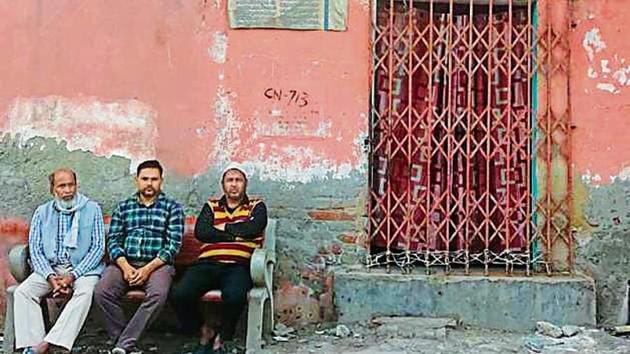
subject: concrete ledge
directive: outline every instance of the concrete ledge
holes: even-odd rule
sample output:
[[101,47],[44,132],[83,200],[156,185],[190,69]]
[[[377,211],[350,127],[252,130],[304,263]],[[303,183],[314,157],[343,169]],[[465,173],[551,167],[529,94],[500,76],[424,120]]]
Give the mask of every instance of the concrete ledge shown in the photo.
[[581,325],[592,326],[596,325],[596,299],[593,279],[583,276],[558,276],[554,277],[540,276],[529,277],[517,276],[469,276],[417,275],[387,274],[379,270],[369,271],[346,271],[336,272],[334,286],[334,299],[340,322],[345,323],[368,320],[375,316],[403,316],[452,317],[460,319],[465,324],[487,328],[517,330],[529,330],[535,328],[536,321],[545,321],[562,325]]

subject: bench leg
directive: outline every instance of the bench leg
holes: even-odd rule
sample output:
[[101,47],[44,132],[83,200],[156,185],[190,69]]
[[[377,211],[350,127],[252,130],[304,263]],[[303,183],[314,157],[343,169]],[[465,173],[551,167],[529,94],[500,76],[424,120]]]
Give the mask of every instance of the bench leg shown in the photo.
[[273,320],[273,316],[271,300],[265,288],[255,288],[250,291],[249,296],[247,329],[246,348],[246,353],[258,353],[262,347],[262,335],[269,330],[268,326],[272,326]]
[[14,285],[6,288],[6,311],[4,327],[4,333],[3,352],[8,354],[10,353],[14,353],[15,349],[15,343],[14,320],[14,293],[18,285]]

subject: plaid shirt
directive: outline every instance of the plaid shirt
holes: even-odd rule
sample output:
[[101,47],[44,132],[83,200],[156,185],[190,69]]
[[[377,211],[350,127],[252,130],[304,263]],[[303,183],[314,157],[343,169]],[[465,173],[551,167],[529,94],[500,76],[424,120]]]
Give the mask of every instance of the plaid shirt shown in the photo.
[[157,257],[168,264],[172,264],[175,256],[180,250],[184,226],[184,215],[182,205],[161,193],[151,206],[146,206],[140,203],[137,194],[118,204],[112,216],[108,236],[108,251],[111,259],[115,260],[120,257],[126,257],[128,261],[147,262]]
[[56,237],[56,255],[52,261],[51,265],[66,265],[70,264],[70,258],[67,249],[64,244],[64,239],[66,234],[71,227],[72,220],[74,216],[74,213],[59,213],[58,224],[58,231]]

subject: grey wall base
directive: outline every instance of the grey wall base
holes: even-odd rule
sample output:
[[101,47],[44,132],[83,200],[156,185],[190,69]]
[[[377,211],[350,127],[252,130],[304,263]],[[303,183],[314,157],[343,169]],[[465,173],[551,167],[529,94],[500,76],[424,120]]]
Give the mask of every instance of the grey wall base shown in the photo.
[[341,323],[364,321],[376,316],[399,316],[454,317],[459,319],[466,325],[509,330],[529,330],[535,327],[536,321],[547,321],[560,325],[570,324],[592,326],[596,325],[596,299],[593,279],[583,276],[559,276],[555,277],[539,276],[528,277],[512,276],[495,276],[489,277],[471,276],[415,275],[387,274],[378,270],[368,271],[342,271],[335,274],[334,296],[335,304]]

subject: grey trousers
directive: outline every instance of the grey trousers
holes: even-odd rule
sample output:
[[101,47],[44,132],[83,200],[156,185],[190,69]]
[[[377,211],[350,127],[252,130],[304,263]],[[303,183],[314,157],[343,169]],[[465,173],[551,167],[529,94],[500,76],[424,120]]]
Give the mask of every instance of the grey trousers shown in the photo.
[[[48,334],[45,333],[42,313],[40,306],[40,299],[52,290],[48,282],[40,274],[32,273],[26,280],[17,287],[14,294],[14,320],[16,347],[20,348],[37,345],[43,341],[66,348],[70,351],[88,315],[92,301],[92,295],[98,280],[98,276],[81,276],[73,284],[74,291],[54,325]],[[70,270],[55,266],[55,271],[59,274],[65,274]]]
[[122,305],[122,297],[131,289],[128,283],[124,280],[122,271],[115,265],[109,265],[104,271],[95,290],[95,302],[103,317],[106,329],[111,340],[115,342],[117,347],[130,351],[136,349],[136,343],[146,328],[155,320],[167,301],[169,291],[175,271],[173,266],[165,265],[154,271],[144,285],[137,288],[145,291],[146,297],[128,323],[125,317]]

